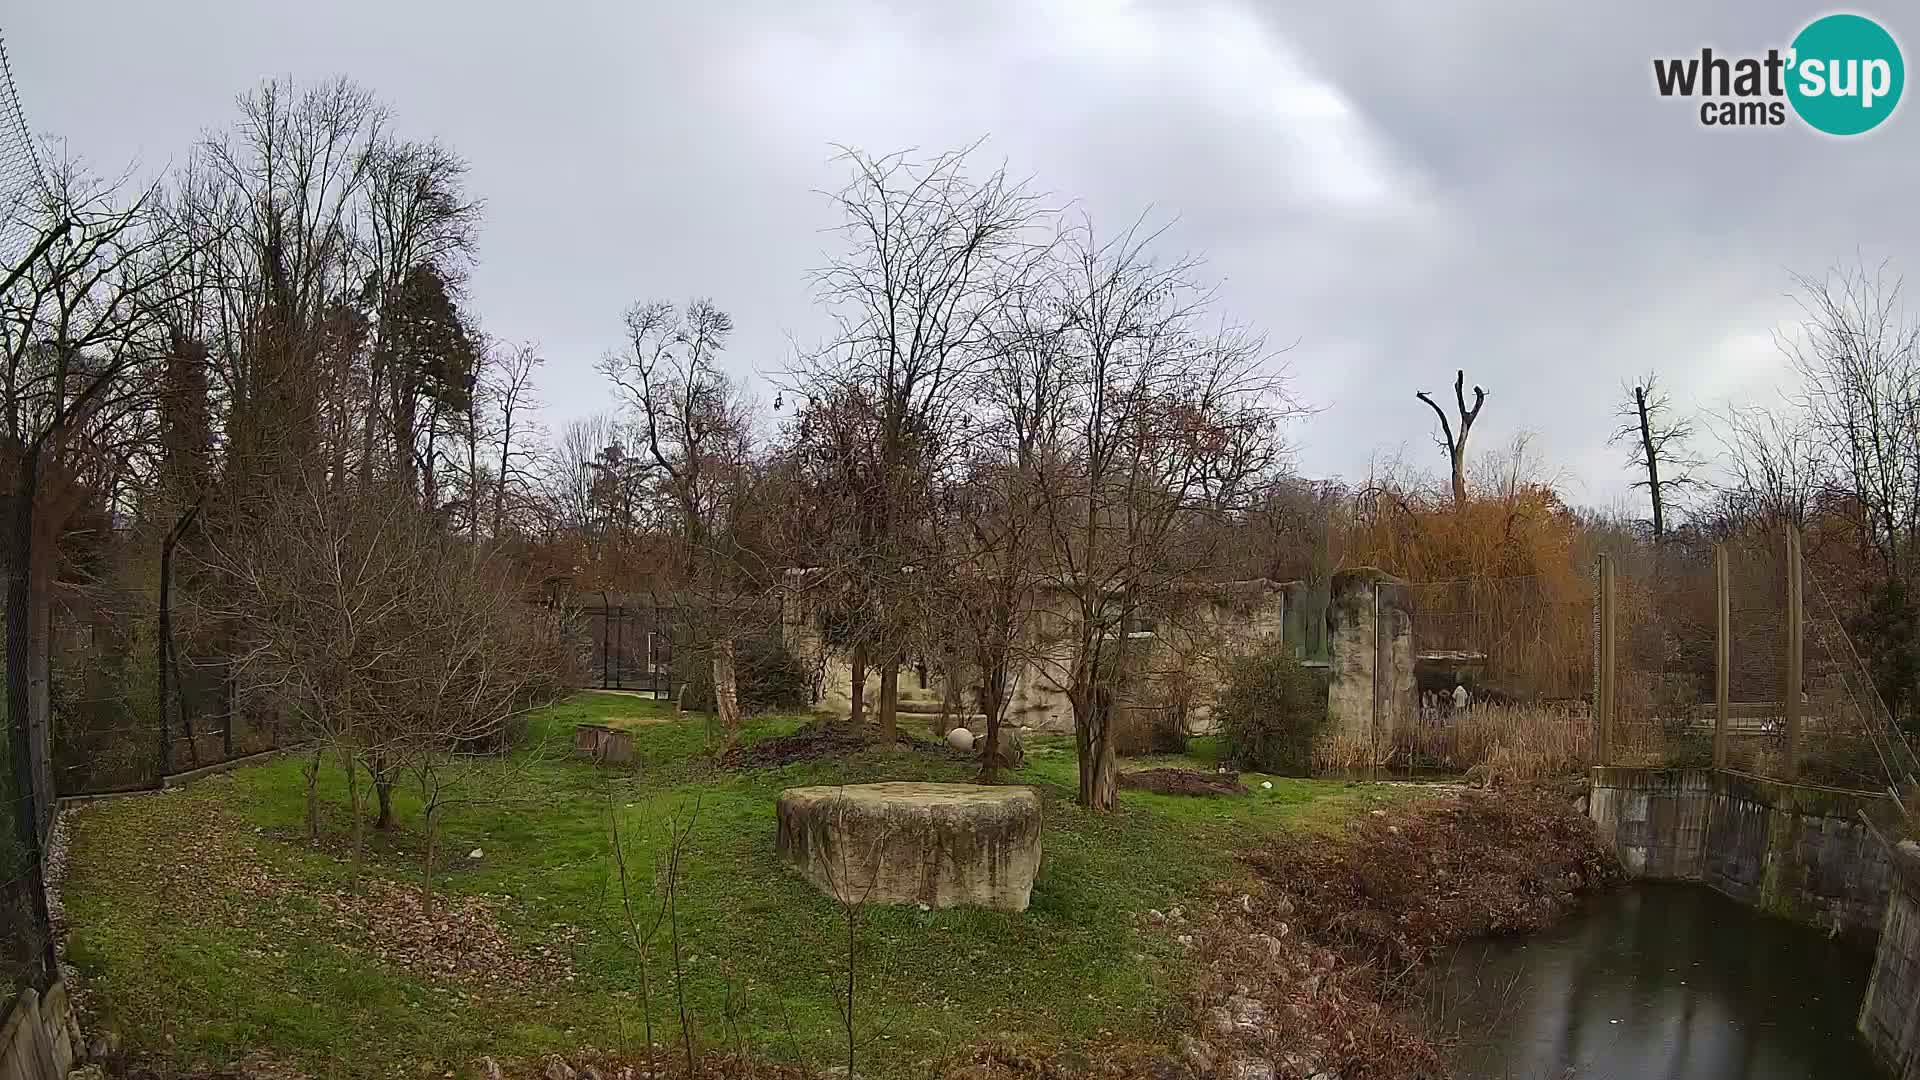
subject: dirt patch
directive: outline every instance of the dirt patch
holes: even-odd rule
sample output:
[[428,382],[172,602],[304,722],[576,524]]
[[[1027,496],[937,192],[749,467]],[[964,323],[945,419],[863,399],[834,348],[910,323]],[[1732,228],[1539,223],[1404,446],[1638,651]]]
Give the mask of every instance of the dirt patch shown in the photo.
[[605,726],[622,730],[670,723],[674,721],[675,716],[655,714],[617,717],[608,718],[603,722]]
[[1246,794],[1246,789],[1240,784],[1238,772],[1215,773],[1175,768],[1153,768],[1142,770],[1121,772],[1118,777],[1118,786],[1126,789],[1141,790],[1163,794],[1211,797]]
[[[736,769],[770,768],[827,758],[844,757],[876,745],[865,733],[840,723],[814,721],[789,734],[769,737],[744,746],[736,746],[720,756],[719,763],[723,768]],[[944,743],[934,743],[919,739],[905,732],[898,732],[895,741],[897,747],[964,761],[977,761],[977,755],[956,750]]]

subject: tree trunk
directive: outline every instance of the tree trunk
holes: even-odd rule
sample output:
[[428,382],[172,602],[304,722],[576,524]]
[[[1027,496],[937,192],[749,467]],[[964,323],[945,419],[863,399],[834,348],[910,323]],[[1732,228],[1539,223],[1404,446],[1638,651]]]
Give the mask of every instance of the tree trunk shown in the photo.
[[1664,524],[1663,501],[1658,469],[1658,453],[1651,431],[1645,387],[1636,387],[1634,393],[1642,442],[1642,450],[1648,474],[1648,485],[1651,503],[1653,537],[1657,544],[1664,538]]
[[342,751],[347,774],[350,807],[351,841],[350,881],[357,887],[362,863],[364,824],[362,815],[363,807],[358,777],[359,763],[351,751]]
[[986,718],[985,731],[985,744],[981,754],[983,783],[994,784],[999,782],[999,770],[1005,763],[1001,760],[998,750],[1004,704],[1005,673],[1006,665],[1004,657],[991,661],[991,666],[983,678],[980,707]]
[[723,636],[713,644],[712,673],[715,718],[723,740],[723,747],[730,748],[738,736],[740,720],[735,662],[735,641],[730,637]]
[[307,766],[302,770],[305,779],[306,819],[308,839],[312,841],[318,840],[319,808],[317,789],[317,780],[322,767],[322,751],[316,750]]
[[897,737],[897,703],[899,667],[896,658],[889,657],[881,670],[878,709],[878,726],[877,739],[883,746],[892,747]]
[[1461,444],[1454,449],[1450,455],[1451,471],[1451,489],[1454,508],[1459,511],[1467,503],[1467,490],[1465,472],[1465,448],[1463,435]]
[[395,782],[395,770],[383,754],[375,754],[370,762],[369,771],[373,778],[377,804],[376,830],[389,831],[394,823],[393,816],[392,799]]
[[234,745],[234,737],[238,716],[238,709],[236,681],[232,664],[228,663],[222,667],[222,682],[225,718],[223,736],[223,756],[230,760],[235,756]]
[[1076,717],[1076,740],[1079,762],[1078,802],[1089,809],[1110,810],[1114,804],[1116,789],[1116,765],[1110,730],[1114,703],[1112,691],[1103,685],[1082,690],[1071,695]]
[[430,801],[423,809],[424,828],[426,833],[422,885],[422,909],[424,917],[431,919],[433,914],[433,871],[436,854],[437,826],[436,806]]
[[171,708],[170,679],[172,669],[171,576],[172,556],[177,526],[163,538],[159,568],[157,610],[158,627],[156,646],[156,691],[158,724],[157,779],[166,777],[171,768],[171,741],[168,720]]
[[850,673],[851,677],[849,727],[856,732],[864,727],[865,684],[867,669],[867,649],[864,641],[853,645],[850,657]]
[[933,720],[933,735],[935,739],[944,739],[951,730],[954,716],[957,714],[960,701],[960,686],[961,672],[959,662],[949,662],[944,676],[945,680],[940,711]]

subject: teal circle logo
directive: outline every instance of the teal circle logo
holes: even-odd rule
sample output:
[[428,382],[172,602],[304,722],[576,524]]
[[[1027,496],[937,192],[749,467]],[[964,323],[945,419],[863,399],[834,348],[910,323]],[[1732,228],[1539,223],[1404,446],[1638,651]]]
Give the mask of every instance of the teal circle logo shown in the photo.
[[1894,112],[1904,87],[1904,66],[1897,42],[1877,22],[1859,15],[1835,13],[1810,23],[1793,39],[1787,92],[1793,108],[1808,125],[1831,135],[1857,135],[1873,129]]

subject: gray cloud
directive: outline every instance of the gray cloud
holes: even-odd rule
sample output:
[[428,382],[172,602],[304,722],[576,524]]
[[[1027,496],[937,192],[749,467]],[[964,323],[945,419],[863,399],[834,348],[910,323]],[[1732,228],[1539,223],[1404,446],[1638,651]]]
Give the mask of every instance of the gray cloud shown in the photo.
[[1297,430],[1303,472],[1354,476],[1383,447],[1434,461],[1416,388],[1441,389],[1459,365],[1493,394],[1477,436],[1489,447],[1526,428],[1589,502],[1615,499],[1628,480],[1605,440],[1619,382],[1658,368],[1683,402],[1767,397],[1782,371],[1768,335],[1792,311],[1786,274],[1854,256],[1903,256],[1918,238],[1904,199],[1916,175],[1913,106],[1870,137],[1831,141],[1800,128],[1707,131],[1686,104],[1654,95],[1649,60],[1701,48],[1761,52],[1825,9],[1774,0],[1697,5],[1269,4],[1016,0],[975,4],[379,4],[356,1],[300,10],[252,3],[29,5],[4,26],[29,119],[105,167],[135,156],[151,169],[183,156],[200,129],[228,122],[233,95],[267,76],[348,74],[388,99],[406,132],[442,137],[473,161],[472,186],[489,204],[474,304],[493,334],[542,342],[551,360],[544,391],[557,421],[608,404],[590,364],[618,336],[620,311],[635,298],[710,295],[738,317],[733,361],[742,371],[779,369],[790,337],[820,332],[804,274],[831,240],[821,188],[836,184],[831,145],[946,148],[990,135],[985,152],[1115,226],[1148,208],[1173,220],[1168,246],[1206,254],[1231,312],[1289,343],[1300,392],[1325,409]]

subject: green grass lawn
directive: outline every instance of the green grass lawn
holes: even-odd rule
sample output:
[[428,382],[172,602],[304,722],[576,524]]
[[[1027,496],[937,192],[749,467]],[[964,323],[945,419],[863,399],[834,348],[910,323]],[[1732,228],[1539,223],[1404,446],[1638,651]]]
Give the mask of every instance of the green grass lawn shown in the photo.
[[[933,753],[870,750],[847,759],[731,773],[709,764],[704,717],[670,717],[663,707],[631,696],[585,693],[532,717],[527,750],[463,767],[458,802],[445,811],[439,888],[453,897],[486,898],[521,970],[508,986],[430,975],[388,960],[344,930],[333,896],[366,894],[349,881],[347,787],[337,764],[322,773],[323,839],[307,842],[301,760],[289,756],[160,794],[91,804],[73,816],[66,896],[69,957],[79,970],[95,1023],[116,1030],[129,1047],[183,1065],[262,1050],[320,1076],[462,1075],[482,1053],[509,1060],[588,1047],[623,1051],[643,1043],[638,955],[628,946],[608,834],[615,820],[626,843],[637,902],[644,901],[669,820],[695,813],[678,910],[688,1009],[708,1045],[744,1045],[758,1055],[827,1065],[844,1053],[836,991],[845,985],[846,929],[838,908],[775,858],[775,797],[786,786],[895,779],[970,780],[972,765]],[[1200,799],[1123,791],[1120,811],[1088,814],[1072,804],[1076,770],[1070,740],[1037,739],[1012,781],[1037,786],[1045,803],[1044,861],[1025,914],[887,907],[865,912],[857,931],[857,1031],[863,1075],[890,1079],[966,1044],[998,1039],[1070,1047],[1112,1032],[1173,1031],[1154,1022],[1177,1000],[1182,967],[1165,935],[1139,932],[1139,914],[1181,903],[1242,874],[1232,852],[1278,829],[1328,829],[1391,793],[1373,785],[1243,776],[1254,792],[1243,799]],[[417,791],[399,793],[399,829],[368,838],[367,877],[416,887],[423,848]],[[569,756],[573,724],[591,720],[632,730],[638,758],[632,770],[599,768]],[[669,973],[656,957],[652,979],[656,1024],[670,1023]],[[795,729],[803,717],[749,720],[747,740]],[[1220,748],[1198,739],[1193,758],[1150,761],[1203,766]]]

